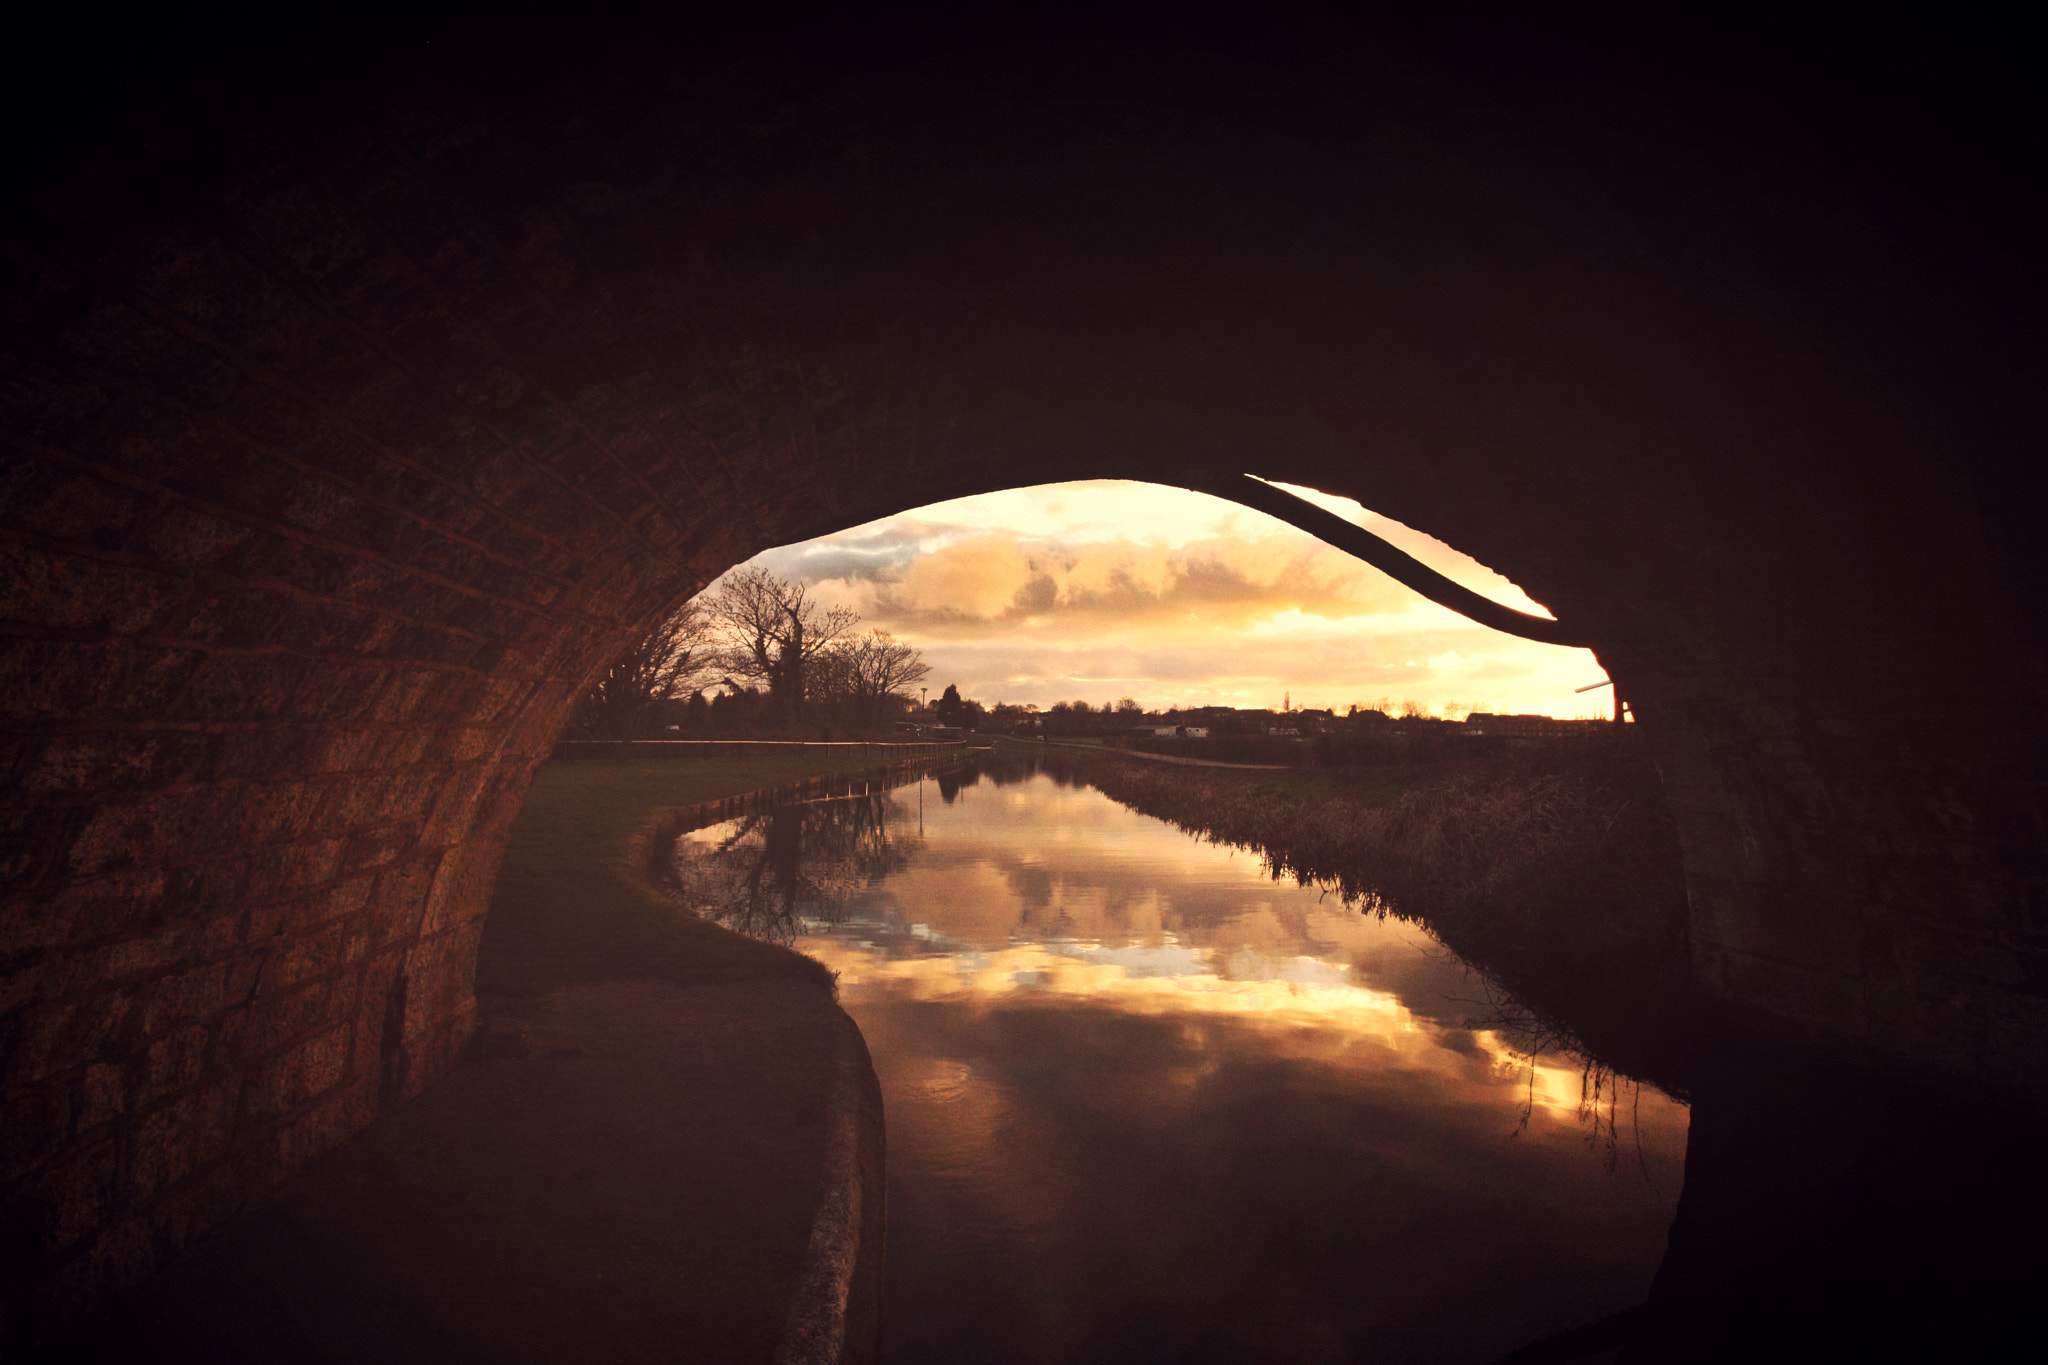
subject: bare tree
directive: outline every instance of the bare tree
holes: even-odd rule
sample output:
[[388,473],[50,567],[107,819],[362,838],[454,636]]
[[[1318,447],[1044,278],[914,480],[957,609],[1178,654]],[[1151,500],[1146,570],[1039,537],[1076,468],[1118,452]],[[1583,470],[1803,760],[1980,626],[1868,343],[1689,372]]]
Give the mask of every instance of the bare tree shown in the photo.
[[820,655],[813,669],[814,679],[820,690],[846,700],[865,725],[879,726],[893,700],[907,700],[906,689],[930,673],[917,650],[895,639],[890,633],[878,629],[856,636],[844,637]]
[[579,700],[570,718],[569,733],[577,738],[624,740],[646,737],[658,723],[664,704],[681,700],[713,677],[715,664],[708,642],[709,618],[694,601],[669,614],[613,661]]
[[783,579],[756,565],[728,575],[703,601],[719,640],[718,662],[725,671],[725,681],[737,691],[742,680],[765,684],[776,710],[788,721],[799,718],[806,698],[809,665],[858,622],[858,614],[843,606],[826,609],[809,596],[806,584]]

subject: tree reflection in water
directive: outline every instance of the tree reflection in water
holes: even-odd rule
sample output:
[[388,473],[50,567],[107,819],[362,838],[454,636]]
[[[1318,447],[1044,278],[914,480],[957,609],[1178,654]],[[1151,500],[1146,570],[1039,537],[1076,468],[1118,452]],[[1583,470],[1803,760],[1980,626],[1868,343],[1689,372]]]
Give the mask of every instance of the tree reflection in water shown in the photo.
[[787,945],[803,930],[803,920],[838,923],[855,893],[906,867],[922,841],[915,832],[915,815],[888,793],[871,793],[786,805],[678,837],[671,862],[672,891],[695,913],[749,936]]

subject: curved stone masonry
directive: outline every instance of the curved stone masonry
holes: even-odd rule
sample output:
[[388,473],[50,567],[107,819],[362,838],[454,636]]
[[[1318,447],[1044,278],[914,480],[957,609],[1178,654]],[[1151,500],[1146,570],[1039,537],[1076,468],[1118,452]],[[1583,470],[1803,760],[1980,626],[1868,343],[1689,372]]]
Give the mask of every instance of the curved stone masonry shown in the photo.
[[2041,627],[2038,206],[2015,188],[2019,120],[1980,119],[1943,73],[1894,86],[1824,49],[1777,66],[1772,34],[1478,30],[1416,16],[1374,29],[1328,14],[1213,33],[1103,20],[1082,44],[885,21],[848,32],[422,17],[404,30],[177,27],[36,113],[11,148],[0,236],[0,1206],[6,1333],[32,1336],[128,1284],[445,1070],[474,1026],[473,960],[505,832],[578,691],[645,623],[759,550],[962,494],[1087,476],[1175,481],[1186,468],[1237,471],[1353,497],[1500,570],[1584,635],[1628,696],[1665,779],[1686,855],[1693,969],[1703,988],[1781,1028],[2037,1096],[2048,1029],[2048,656]]

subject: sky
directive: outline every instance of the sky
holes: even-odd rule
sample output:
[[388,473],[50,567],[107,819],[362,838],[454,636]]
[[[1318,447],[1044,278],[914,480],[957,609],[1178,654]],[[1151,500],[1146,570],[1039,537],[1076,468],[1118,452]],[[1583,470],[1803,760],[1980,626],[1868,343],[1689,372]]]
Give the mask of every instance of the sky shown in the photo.
[[[1440,715],[1447,708],[1574,717],[1604,714],[1611,702],[1605,690],[1575,696],[1573,689],[1606,677],[1589,650],[1538,644],[1487,629],[1425,599],[1371,567],[1265,514],[1200,493],[1126,481],[1087,481],[1037,486],[947,501],[762,554],[748,563],[810,584],[822,601],[858,610],[862,628],[883,628],[922,651],[933,696],[950,683],[984,704],[1136,699],[1150,710],[1206,705],[1280,709],[1413,701]],[[1296,487],[1292,490],[1373,531],[1459,583],[1523,611],[1550,614],[1506,579],[1439,541],[1342,499]]]

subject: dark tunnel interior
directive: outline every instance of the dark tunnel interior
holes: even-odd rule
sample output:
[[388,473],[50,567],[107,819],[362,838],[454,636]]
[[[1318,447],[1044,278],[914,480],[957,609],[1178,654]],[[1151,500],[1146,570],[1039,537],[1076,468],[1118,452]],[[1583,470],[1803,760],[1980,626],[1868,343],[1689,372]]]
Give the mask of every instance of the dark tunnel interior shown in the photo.
[[[962,494],[1082,477],[1189,484],[1191,470],[1248,473],[1353,497],[1495,565],[1582,632],[1625,692],[1662,775],[1684,853],[1693,984],[1764,1057],[1821,1049],[1910,1087],[1960,1088],[2003,1115],[1993,1149],[2036,1130],[2048,1033],[2042,602],[2039,91],[2014,42],[1983,29],[1595,16],[1362,18],[1335,10],[1043,12],[998,25],[914,12],[839,19],[448,8],[389,23],[360,14],[264,19],[193,9],[117,34],[84,23],[15,58],[0,279],[0,1059],[7,1334],[18,1341],[88,1313],[448,1069],[475,1028],[474,959],[506,830],[581,689],[643,625],[757,551]],[[1859,1080],[1818,1099],[1763,1065],[1701,1082],[1732,1097],[1694,1129],[1703,1172],[1797,1101],[1898,1113]],[[1734,1198],[1682,1212],[1666,1277],[1724,1292],[1706,1249],[1752,1237],[1762,1215]],[[1913,1134],[1831,1162],[1867,1185],[1929,1160],[1931,1137]]]

